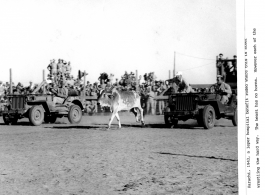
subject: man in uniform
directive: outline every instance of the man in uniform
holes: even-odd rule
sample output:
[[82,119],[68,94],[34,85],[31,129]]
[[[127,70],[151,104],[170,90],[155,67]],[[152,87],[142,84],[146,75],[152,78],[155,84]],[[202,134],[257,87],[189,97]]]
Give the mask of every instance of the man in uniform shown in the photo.
[[220,52],[217,64],[217,74],[220,75],[223,73],[224,63],[224,61],[222,60],[224,60],[222,52],[221,54]]
[[4,96],[5,92],[5,89],[3,85],[2,81],[0,81],[0,99]]
[[225,74],[224,81],[228,82],[232,82],[234,79],[235,77],[236,79],[236,71],[231,61],[228,61],[226,66],[225,69]]
[[227,104],[232,94],[232,91],[230,85],[224,82],[223,80],[223,76],[219,75],[217,75],[217,83],[215,85],[215,91],[221,93],[221,98],[220,100],[222,104]]
[[48,72],[49,70],[48,79],[51,80],[52,78],[52,60],[50,60],[50,64],[47,66]]
[[57,72],[58,74],[62,73],[63,64],[63,60],[62,59],[58,59],[57,68]]
[[184,79],[182,75],[182,72],[178,72],[177,71],[176,76],[173,80],[174,83],[176,83],[178,89],[177,89],[179,93],[188,93],[192,92],[192,88],[190,86]]
[[[92,100],[92,105],[90,106],[92,106],[91,110],[93,111],[91,112],[97,113],[98,108],[97,105],[97,100]],[[96,98],[97,98],[97,96],[96,89],[94,88],[91,89],[91,94],[90,95]]]
[[69,60],[68,64],[65,65],[65,75],[67,79],[70,79],[71,70],[72,70],[71,64]]
[[[162,93],[163,92],[167,89],[163,81],[160,81],[159,88],[157,90],[157,96],[161,95]],[[161,115],[163,114],[163,111],[165,107],[165,103],[164,100],[157,100],[158,102],[158,107],[160,116]]]
[[235,55],[233,56],[234,62],[233,60],[233,65],[235,69],[236,72],[237,70],[237,56]]
[[154,97],[155,99],[156,94],[152,87],[150,86],[148,86],[147,89],[147,95],[148,99],[147,97],[146,108],[146,113],[149,114],[150,112],[150,108],[151,110],[151,114],[154,115],[155,113],[155,102]]
[[67,84],[62,82],[61,83],[59,87],[60,88],[51,88],[50,91],[56,96],[53,99],[53,107],[54,105],[54,108],[57,103],[62,104],[67,97],[68,97],[68,93]]

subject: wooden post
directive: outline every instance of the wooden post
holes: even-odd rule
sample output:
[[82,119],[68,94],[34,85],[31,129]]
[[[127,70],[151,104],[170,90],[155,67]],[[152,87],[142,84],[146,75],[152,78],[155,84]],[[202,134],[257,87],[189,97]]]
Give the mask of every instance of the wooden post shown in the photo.
[[13,90],[12,81],[12,69],[10,67],[10,94],[13,94]]
[[174,52],[174,63],[173,74],[173,79],[176,73],[175,70],[175,53],[177,52]]
[[43,81],[47,80],[45,78],[45,70],[43,70]]
[[218,56],[216,56],[216,77],[218,74],[218,68],[219,70],[218,65]]
[[84,71],[84,83],[83,94],[83,98],[85,96],[86,84],[86,71]]
[[[46,81],[45,76],[45,70],[43,68],[43,82]],[[44,95],[45,93],[46,95],[46,89],[44,84],[43,86],[43,91],[42,89]]]

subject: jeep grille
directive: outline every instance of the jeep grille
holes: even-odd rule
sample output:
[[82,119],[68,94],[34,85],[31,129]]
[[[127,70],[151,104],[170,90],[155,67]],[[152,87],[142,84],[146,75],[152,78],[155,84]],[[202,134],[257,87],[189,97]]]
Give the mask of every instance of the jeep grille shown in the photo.
[[196,96],[192,96],[180,95],[182,96],[177,96],[173,97],[173,102],[175,102],[175,107],[176,105],[175,110],[178,111],[191,111],[196,109],[196,102],[195,100]]
[[14,97],[9,97],[10,105],[11,110],[24,109],[25,107],[25,97],[23,96],[12,96]]

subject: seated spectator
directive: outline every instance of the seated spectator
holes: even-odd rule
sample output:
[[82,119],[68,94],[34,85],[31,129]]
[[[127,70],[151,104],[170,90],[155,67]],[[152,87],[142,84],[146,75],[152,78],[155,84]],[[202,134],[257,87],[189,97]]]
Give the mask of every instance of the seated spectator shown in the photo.
[[86,101],[85,104],[85,112],[87,113],[91,113],[91,101]]
[[230,85],[226,83],[223,81],[223,77],[220,75],[218,75],[217,78],[217,82],[214,87],[216,92],[221,93],[221,97],[220,100],[222,104],[227,104],[229,100],[230,96],[231,98],[232,91]]
[[92,100],[91,105],[91,110],[93,113],[97,113],[98,108],[97,104],[97,100]]
[[13,95],[20,95],[19,90],[18,92],[17,88],[13,88]]
[[119,86],[119,82],[117,77],[113,85],[117,87]]

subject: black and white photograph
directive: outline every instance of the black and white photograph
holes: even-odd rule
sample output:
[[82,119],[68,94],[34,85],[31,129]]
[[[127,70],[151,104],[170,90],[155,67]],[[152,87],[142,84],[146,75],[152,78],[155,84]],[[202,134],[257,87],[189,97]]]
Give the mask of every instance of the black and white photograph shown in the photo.
[[[259,37],[263,29],[248,20],[254,12],[245,10],[252,5],[249,1],[221,0],[47,0],[1,0],[0,5],[0,149],[0,195],[21,195],[110,195],[123,194],[146,195],[219,195],[242,194],[261,194],[263,175],[262,140],[265,135],[261,133],[261,110],[263,93],[257,90],[262,82],[260,48],[262,43]],[[259,5],[256,0],[255,9]]]

